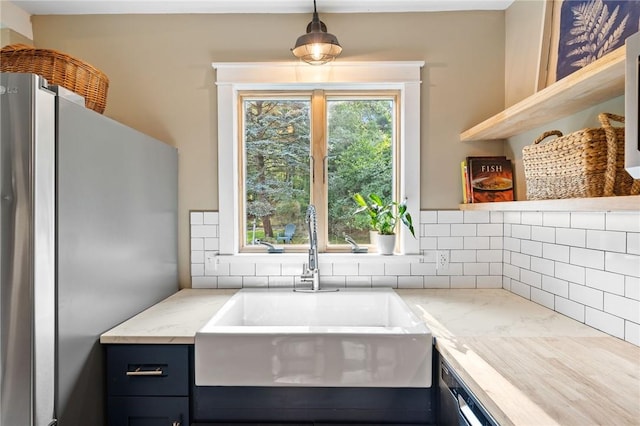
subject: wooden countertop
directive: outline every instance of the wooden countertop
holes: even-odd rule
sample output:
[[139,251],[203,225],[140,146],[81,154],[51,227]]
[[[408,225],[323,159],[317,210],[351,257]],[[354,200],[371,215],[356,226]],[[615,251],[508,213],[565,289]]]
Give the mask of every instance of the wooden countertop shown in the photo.
[[[606,334],[503,290],[397,290],[410,307],[427,323],[436,338],[437,348],[501,425],[640,425],[640,348]],[[179,292],[102,335],[101,343],[132,344],[193,344],[195,333],[236,290],[203,290],[187,289]]]

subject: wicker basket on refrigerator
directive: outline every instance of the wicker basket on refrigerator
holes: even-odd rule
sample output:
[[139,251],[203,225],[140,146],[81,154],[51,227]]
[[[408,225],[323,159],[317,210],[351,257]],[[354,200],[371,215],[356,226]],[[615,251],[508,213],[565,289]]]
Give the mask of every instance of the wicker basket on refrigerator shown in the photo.
[[[634,195],[640,193],[640,181],[635,181],[624,169],[624,127],[612,127],[610,120],[624,122],[624,117],[603,112],[599,117],[602,128],[588,128],[565,135],[556,130],[545,132],[530,145],[523,148],[523,161],[526,183],[527,199],[532,200],[597,197],[619,195]],[[559,136],[555,139],[542,143],[544,139],[552,135]]]
[[61,86],[85,98],[85,106],[102,114],[106,107],[106,100],[109,83],[108,77],[101,71],[89,64],[81,60],[64,53],[50,49],[42,49],[20,44],[14,44],[3,47],[0,51],[0,72],[32,73],[37,74],[45,78],[49,84]]

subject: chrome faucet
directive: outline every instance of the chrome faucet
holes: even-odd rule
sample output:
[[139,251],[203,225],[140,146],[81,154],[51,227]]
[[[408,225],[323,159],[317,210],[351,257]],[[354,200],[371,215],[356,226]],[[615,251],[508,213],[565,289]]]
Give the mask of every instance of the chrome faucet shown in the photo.
[[318,262],[318,252],[317,229],[317,219],[315,205],[309,205],[307,209],[305,221],[308,230],[310,247],[309,250],[309,256],[308,263],[305,264],[303,268],[303,273],[301,276],[301,282],[306,283],[311,283],[313,292],[320,290],[320,278]]

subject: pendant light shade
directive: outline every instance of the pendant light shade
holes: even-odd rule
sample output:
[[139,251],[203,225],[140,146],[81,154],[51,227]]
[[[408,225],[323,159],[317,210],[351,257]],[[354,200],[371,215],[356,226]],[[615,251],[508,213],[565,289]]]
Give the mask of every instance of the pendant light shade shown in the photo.
[[316,10],[316,2],[314,1],[314,11],[312,20],[308,25],[306,29],[306,33],[298,38],[292,52],[296,57],[312,65],[321,65],[334,60],[341,52],[342,50],[336,36],[327,32],[326,25],[320,20]]

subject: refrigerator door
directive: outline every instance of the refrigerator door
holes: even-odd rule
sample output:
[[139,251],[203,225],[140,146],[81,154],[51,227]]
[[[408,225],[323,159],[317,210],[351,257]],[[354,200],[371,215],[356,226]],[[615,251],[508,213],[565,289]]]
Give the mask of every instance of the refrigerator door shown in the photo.
[[0,424],[4,426],[46,426],[54,423],[55,321],[55,195],[54,191],[55,163],[54,95],[42,86],[46,83],[39,77],[28,74],[0,73],[0,212],[0,330]]

